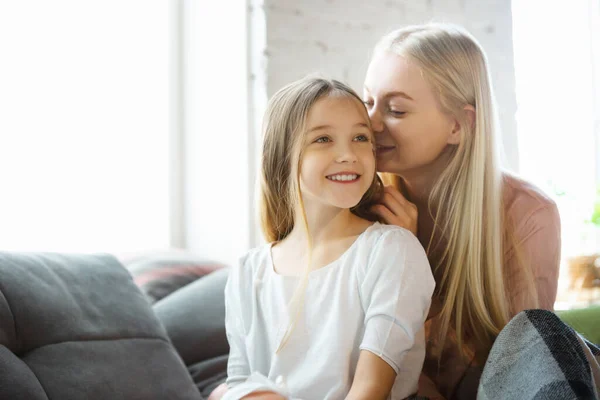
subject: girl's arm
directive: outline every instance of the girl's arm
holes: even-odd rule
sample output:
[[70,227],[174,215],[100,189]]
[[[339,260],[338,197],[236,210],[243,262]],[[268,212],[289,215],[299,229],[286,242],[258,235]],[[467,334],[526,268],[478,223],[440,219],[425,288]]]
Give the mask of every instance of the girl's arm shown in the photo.
[[[396,376],[395,371],[384,361],[373,353],[363,350],[360,355],[354,380],[350,391],[345,400],[374,399],[386,399],[393,386]],[[426,397],[430,400],[445,400],[445,398],[440,394],[435,385],[426,375],[421,374],[419,380],[419,387],[418,396]]]
[[385,400],[390,392],[394,383],[396,377],[396,373],[390,365],[378,356],[366,350],[361,350],[353,382],[351,389],[345,400],[368,400],[372,399],[375,400],[380,399]]
[[267,391],[263,391],[259,392],[254,392],[242,398],[241,400],[287,400],[285,397],[276,393]]
[[425,355],[424,324],[428,314],[435,283],[424,249],[414,235],[407,230],[396,227],[385,227],[381,235],[372,246],[371,254],[367,265],[357,269],[357,278],[360,283],[359,292],[363,309],[365,313],[364,333],[360,346],[361,351],[350,393],[352,399],[385,398],[392,392],[394,398],[404,398],[416,393]]
[[230,348],[227,369],[227,386],[231,387],[246,381],[250,374],[250,370],[245,343],[245,329],[243,317],[243,312],[244,297],[248,292],[248,279],[244,279],[244,274],[245,258],[243,258],[238,265],[231,268],[225,290],[225,321],[226,333]]
[[[263,391],[258,392],[254,392],[248,395],[244,396],[241,400],[287,400],[285,397],[273,392]],[[225,395],[227,391],[227,386],[224,384],[222,384],[214,390],[209,396],[208,400],[219,400]]]
[[[225,290],[225,319],[226,333],[230,348],[227,369],[227,377],[226,384],[221,385],[211,393],[209,400],[231,399],[256,400],[285,400],[285,396],[260,388],[265,386],[269,387],[269,384],[257,384],[256,381],[250,382],[251,373],[245,337],[247,332],[243,316],[251,312],[244,306],[250,303],[251,292],[253,285],[254,279],[250,265],[246,265],[246,257],[243,257],[239,264],[231,268]],[[256,390],[251,392],[253,386],[258,386]]]

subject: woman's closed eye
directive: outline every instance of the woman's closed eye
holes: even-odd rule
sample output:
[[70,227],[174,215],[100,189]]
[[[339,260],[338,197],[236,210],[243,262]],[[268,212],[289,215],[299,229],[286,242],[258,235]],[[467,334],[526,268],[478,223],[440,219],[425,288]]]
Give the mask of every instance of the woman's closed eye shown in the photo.
[[391,108],[389,108],[388,111],[392,116],[397,117],[401,117],[405,115],[406,113],[405,111],[401,111],[397,109]]

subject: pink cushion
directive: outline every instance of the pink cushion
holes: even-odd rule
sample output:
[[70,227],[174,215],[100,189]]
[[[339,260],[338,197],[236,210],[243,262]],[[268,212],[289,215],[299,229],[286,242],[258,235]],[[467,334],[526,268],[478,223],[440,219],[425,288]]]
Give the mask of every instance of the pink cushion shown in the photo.
[[151,303],[155,303],[180,288],[215,271],[224,267],[224,265],[183,251],[174,251],[172,252],[147,254],[133,257],[123,258],[122,261],[133,277],[135,283],[146,295]]

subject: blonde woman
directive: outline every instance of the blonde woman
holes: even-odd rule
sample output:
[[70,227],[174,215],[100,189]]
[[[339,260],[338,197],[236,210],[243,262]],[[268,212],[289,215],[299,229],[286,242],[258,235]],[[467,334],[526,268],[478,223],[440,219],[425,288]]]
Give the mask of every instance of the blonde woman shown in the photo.
[[420,392],[433,398],[475,398],[479,374],[495,338],[512,316],[525,309],[538,308],[552,310],[556,294],[560,253],[560,219],[555,203],[536,187],[502,171],[498,157],[499,134],[488,63],[481,47],[469,33],[457,26],[438,24],[429,24],[396,30],[382,38],[376,47],[366,75],[363,99],[369,113],[377,147],[377,166],[387,184],[382,202],[372,209],[386,223],[407,228],[415,234],[426,250],[437,284],[426,327],[427,352]]
[[[367,212],[381,192],[381,182],[375,171],[374,142],[368,116],[359,96],[340,82],[317,78],[306,78],[284,87],[270,101],[265,119],[261,191],[262,228],[268,243],[250,251],[230,273],[225,290],[227,335],[230,346],[226,399],[252,398],[273,399],[402,399],[416,393],[424,357],[424,325],[434,288],[434,279],[423,248],[413,234],[406,229],[370,221]],[[211,398],[220,397],[225,388],[221,387]]]

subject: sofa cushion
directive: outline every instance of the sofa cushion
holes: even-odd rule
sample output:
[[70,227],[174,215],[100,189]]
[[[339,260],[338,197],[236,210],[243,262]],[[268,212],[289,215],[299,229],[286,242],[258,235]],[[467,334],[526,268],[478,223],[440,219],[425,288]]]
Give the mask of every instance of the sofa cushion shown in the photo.
[[134,281],[142,290],[152,304],[160,300],[179,289],[215,271],[224,267],[224,265],[211,261],[205,259],[184,251],[170,251],[163,253],[150,253],[134,257],[128,257],[123,259],[123,263],[130,272],[134,279]]
[[183,364],[144,296],[133,282],[128,272],[114,257],[106,255],[71,255],[22,253],[0,253],[0,398],[53,399],[69,400],[82,399],[197,399],[201,398]]
[[227,281],[229,269],[225,268],[216,271],[192,283],[157,302],[153,307],[155,313],[167,331],[172,342],[187,366],[195,364],[216,357],[228,354],[229,348],[225,330],[225,311],[224,288]]

